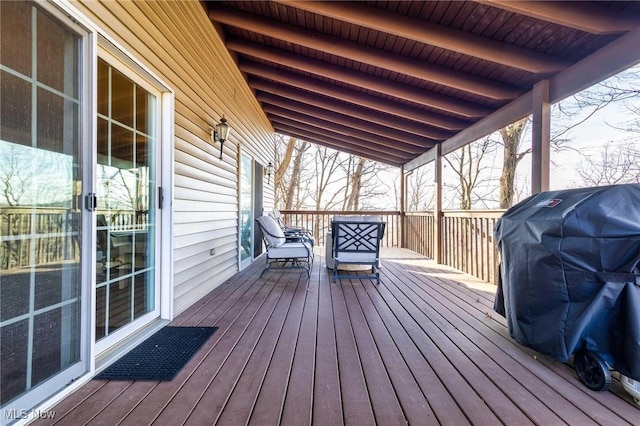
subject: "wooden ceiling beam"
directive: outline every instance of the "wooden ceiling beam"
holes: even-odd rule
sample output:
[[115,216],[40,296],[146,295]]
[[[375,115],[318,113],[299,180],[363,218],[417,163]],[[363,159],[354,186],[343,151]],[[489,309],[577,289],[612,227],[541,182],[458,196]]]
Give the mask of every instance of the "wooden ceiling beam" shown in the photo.
[[381,125],[389,128],[423,137],[438,140],[444,140],[451,136],[453,133],[421,124],[414,121],[389,115],[367,108],[350,103],[343,102],[321,96],[305,91],[281,85],[274,82],[259,78],[251,77],[248,81],[250,88],[276,96],[310,105],[340,114],[352,117],[377,125]]
[[352,155],[374,161],[391,166],[398,167],[398,168],[402,166],[403,162],[402,160],[391,160],[389,157],[377,156],[368,151],[362,149],[347,147],[343,147],[332,142],[329,142],[325,140],[318,140],[311,138],[305,139],[301,136],[296,134],[295,130],[287,130],[285,127],[276,129],[276,131],[287,136],[309,141],[317,145],[327,147],[343,153]]
[[345,102],[366,107],[370,109],[401,118],[427,124],[435,127],[451,131],[460,130],[468,126],[471,122],[453,117],[439,114],[426,110],[419,109],[408,105],[390,101],[386,99],[343,87],[327,84],[322,81],[266,66],[255,62],[243,60],[239,62],[239,67],[242,72],[275,81],[281,84],[298,88]]
[[[313,106],[305,103],[292,100],[275,95],[263,92],[258,92],[256,96],[257,100],[264,104],[272,105],[291,110],[309,116],[325,120],[332,123],[346,126],[375,134],[379,137],[381,136],[411,145],[422,147],[426,145],[432,145],[437,141],[431,138],[428,138],[392,128],[372,122],[363,120],[352,115],[339,113],[319,107]],[[441,137],[438,141],[444,140]]]
[[262,105],[265,113],[283,118],[319,129],[323,129],[323,134],[336,138],[345,136],[355,139],[361,140],[363,144],[375,146],[376,145],[385,150],[389,149],[413,155],[423,152],[435,144],[426,144],[421,147],[406,144],[396,140],[383,137],[367,132],[341,125],[332,123],[321,119],[275,106],[271,105]]
[[341,2],[331,1],[325,2],[289,0],[275,0],[278,2],[302,10],[408,39],[475,57],[534,73],[555,73],[568,67],[571,63],[565,60],[510,44],[449,28],[444,26],[405,16],[358,2]]
[[320,141],[330,143],[332,148],[339,150],[344,146],[362,153],[368,153],[374,156],[383,162],[391,160],[395,163],[406,161],[412,157],[411,154],[403,153],[397,153],[396,151],[382,148],[364,142],[342,137],[338,138],[322,133],[322,129],[307,125],[306,126],[277,116],[268,116],[272,121],[275,129],[286,131],[288,135],[294,133],[297,138],[311,142],[314,141]]
[[304,135],[318,139],[328,140],[332,140],[337,143],[342,142],[347,142],[351,145],[363,149],[365,149],[400,159],[403,158],[411,158],[412,154],[402,150],[389,146],[385,146],[373,144],[369,141],[350,136],[338,135],[327,130],[327,129],[310,124],[297,121],[269,113],[268,118],[276,125],[284,125],[291,129],[295,129],[299,134]]
[[412,157],[409,154],[399,155],[394,154],[387,150],[374,149],[365,145],[351,143],[348,139],[342,138],[334,138],[307,130],[300,130],[295,124],[291,125],[281,121],[277,117],[273,119],[274,121],[274,128],[277,132],[309,142],[328,147],[333,149],[362,157],[368,158],[386,164],[390,164],[395,166],[399,166],[405,163]]
[[485,0],[475,0],[480,3],[537,19],[590,33],[599,35],[612,34],[630,31],[640,26],[640,20],[638,16],[628,14],[621,10],[617,10],[592,2],[584,2],[578,3],[565,1]]
[[474,118],[481,117],[491,112],[490,108],[477,104],[426,91],[417,87],[411,87],[379,77],[327,64],[321,61],[283,52],[272,48],[234,38],[228,38],[226,45],[229,50],[242,54],[289,67],[370,90],[455,114],[463,117]]
[[521,94],[522,90],[512,86],[458,71],[416,60],[397,54],[310,30],[285,23],[274,24],[273,20],[268,19],[214,3],[209,10],[209,17],[213,21],[305,47],[402,74],[492,99],[501,100],[510,100]]
[[296,138],[310,142],[320,146],[324,146],[335,150],[341,152],[359,157],[361,157],[384,164],[396,167],[401,167],[403,163],[403,159],[397,160],[393,160],[386,156],[378,156],[362,148],[353,148],[341,142],[339,143],[332,142],[322,139],[316,139],[297,134],[294,130],[290,130],[285,127],[278,127],[276,131],[287,136]]

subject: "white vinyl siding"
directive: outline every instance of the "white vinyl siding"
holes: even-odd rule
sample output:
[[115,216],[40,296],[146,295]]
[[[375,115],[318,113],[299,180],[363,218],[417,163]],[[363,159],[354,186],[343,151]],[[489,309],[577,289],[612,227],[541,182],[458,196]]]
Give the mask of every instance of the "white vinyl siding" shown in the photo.
[[[273,160],[274,140],[271,126],[199,2],[89,2],[73,3],[91,20],[175,90],[174,187],[173,195],[174,221],[174,313],[178,314],[211,290],[238,271],[238,143],[259,162],[265,164]],[[212,146],[210,142],[210,128],[216,124],[224,114],[231,128],[230,138],[225,144],[223,160],[218,160],[219,145]],[[265,206],[273,206],[273,190],[265,190]],[[209,255],[212,248],[216,249],[215,256]]]

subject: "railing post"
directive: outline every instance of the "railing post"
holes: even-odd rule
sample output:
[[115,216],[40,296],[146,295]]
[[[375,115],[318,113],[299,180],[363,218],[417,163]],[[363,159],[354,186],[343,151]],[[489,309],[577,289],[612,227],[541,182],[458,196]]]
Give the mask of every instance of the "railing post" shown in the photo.
[[400,169],[400,198],[399,202],[400,206],[400,217],[399,224],[400,228],[399,237],[400,238],[399,245],[400,248],[405,248],[406,235],[407,231],[406,229],[405,210],[405,178],[404,165]]
[[434,253],[433,259],[438,263],[442,263],[442,243],[443,239],[442,230],[442,154],[441,145],[437,144],[434,148],[436,150],[435,153],[434,170],[435,168],[434,179],[434,233],[433,237],[434,239],[433,243]]

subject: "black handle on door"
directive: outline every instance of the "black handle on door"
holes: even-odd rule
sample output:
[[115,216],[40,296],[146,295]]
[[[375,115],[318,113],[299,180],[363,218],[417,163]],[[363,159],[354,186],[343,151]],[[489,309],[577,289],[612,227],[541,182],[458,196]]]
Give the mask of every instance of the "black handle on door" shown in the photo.
[[95,193],[90,193],[85,196],[85,208],[89,211],[95,211],[97,208],[97,197]]

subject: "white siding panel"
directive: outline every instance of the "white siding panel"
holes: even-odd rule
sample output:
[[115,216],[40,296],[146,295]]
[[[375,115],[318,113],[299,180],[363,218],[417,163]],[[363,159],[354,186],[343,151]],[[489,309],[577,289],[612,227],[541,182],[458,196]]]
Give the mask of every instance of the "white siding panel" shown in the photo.
[[[215,203],[208,201],[204,202],[182,199],[174,201],[174,208],[175,212],[181,212],[187,216],[180,215],[180,219],[174,219],[174,223],[184,223],[184,220],[187,220],[189,212],[199,212],[216,211],[219,209],[222,211],[235,211],[234,207],[229,205],[229,203],[224,203],[224,200],[219,200]],[[223,210],[221,205],[225,204],[227,208]]]
[[[207,211],[200,212],[188,211],[180,215],[180,219],[184,222],[176,221],[175,222],[176,225],[186,223],[200,223],[210,221],[217,213],[222,212],[228,212],[228,205],[220,203],[221,204],[214,204],[212,209],[210,209]],[[211,202],[206,204],[211,205]],[[219,206],[219,209],[215,208]]]
[[[125,48],[137,60],[169,84],[175,92],[174,206],[174,313],[179,313],[238,271],[237,253],[238,234],[238,144],[262,164],[272,161],[275,144],[271,126],[199,2],[192,1],[140,2],[107,2],[83,1],[74,4],[107,34]],[[225,145],[223,160],[218,159],[219,147],[210,144],[210,129],[224,115],[231,127],[230,139]],[[273,189],[269,188],[265,193],[265,210],[271,210],[273,203]],[[216,248],[216,255],[210,256],[210,248]]]
[[[214,199],[216,203],[221,202],[220,200],[225,199],[236,201],[235,191],[229,188],[219,187],[220,190],[215,190],[212,184],[199,183],[197,188],[183,187],[176,185],[176,192],[180,192],[181,199],[185,199],[193,201],[203,201],[208,202]],[[213,191],[209,191],[208,189],[214,189]]]
[[203,262],[188,268],[181,268],[181,271],[176,271],[176,277],[182,281],[187,282],[195,281],[200,282],[208,278],[208,274],[212,272],[221,265],[226,264],[230,264],[234,262],[235,254],[235,250],[229,250],[226,252],[218,255],[209,262]]
[[[212,258],[235,248],[235,246],[237,239],[235,235],[231,236],[216,238],[215,245],[209,240],[194,244],[191,245],[180,250],[181,257],[175,259],[177,268],[176,269],[176,273],[187,268],[194,266],[198,263],[203,263],[211,261]],[[216,252],[215,256],[210,254],[210,250],[215,248]]]
[[232,232],[226,229],[216,229],[214,230],[206,231],[193,235],[182,235],[175,238],[176,249],[181,255],[185,248],[190,251],[193,246],[205,242],[213,247],[217,246],[219,239],[223,241],[227,238],[237,240],[238,236],[238,232]]
[[[216,287],[215,281],[223,281],[233,276],[236,272],[233,271],[232,266],[237,262],[237,258],[234,256],[229,262],[216,265],[198,276],[187,279],[184,277],[178,277],[190,285],[184,285],[176,288],[175,292],[176,308],[182,310],[196,302],[210,292],[212,287]],[[218,276],[218,271],[223,271],[220,276]]]
[[[198,223],[176,224],[175,227],[176,234],[181,235],[191,235],[195,234],[208,233],[227,228],[237,228],[237,220],[220,219],[216,218],[215,220],[211,220],[206,222]],[[218,217],[225,217],[221,215]]]

